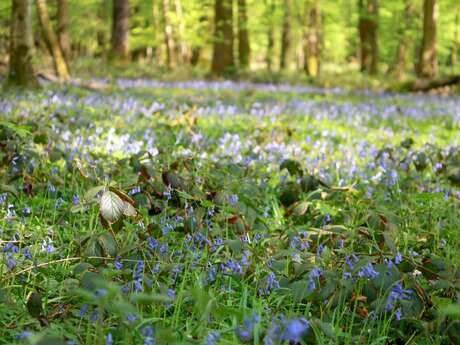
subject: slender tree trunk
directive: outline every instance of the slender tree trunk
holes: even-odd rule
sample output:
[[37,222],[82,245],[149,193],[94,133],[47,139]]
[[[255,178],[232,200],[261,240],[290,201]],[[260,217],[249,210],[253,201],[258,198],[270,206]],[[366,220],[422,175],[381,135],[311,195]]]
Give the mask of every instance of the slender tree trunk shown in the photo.
[[58,36],[59,43],[67,65],[67,67],[70,71],[70,53],[71,55],[70,46],[70,41],[68,31],[68,0],[58,0],[57,8],[58,26],[57,32]]
[[378,68],[378,0],[359,0],[359,21],[358,25],[360,40],[360,49],[361,71],[376,75]]
[[395,67],[394,70],[396,78],[399,80],[401,79],[407,66],[407,56],[409,49],[410,42],[410,38],[408,32],[412,27],[412,20],[414,13],[414,9],[412,0],[405,0],[405,6],[403,15],[402,24],[399,30],[399,44],[397,50]]
[[113,0],[112,26],[111,39],[111,56],[116,59],[125,60],[129,58],[129,25],[130,7],[129,0]]
[[221,76],[227,73],[231,73],[234,68],[233,37],[233,19],[232,0],[215,0],[215,12],[214,23],[215,29],[213,49],[212,68],[212,72],[214,75]]
[[185,36],[186,28],[185,21],[183,13],[181,0],[175,0],[175,7],[178,24],[178,41],[180,61],[183,63],[188,63],[190,59],[189,49],[185,40]]
[[251,49],[249,43],[248,18],[247,10],[246,5],[246,0],[238,0],[238,56],[240,68],[245,69],[249,68],[249,58]]
[[238,50],[239,64],[240,68],[245,69],[249,68],[250,60],[250,48],[248,26],[247,11],[246,0],[238,0]]
[[460,18],[459,11],[458,9],[455,18],[455,24],[454,41],[452,47],[451,57],[451,61],[452,69],[456,70],[455,69],[458,61],[459,38],[459,26]]
[[280,70],[286,69],[287,65],[287,59],[289,55],[289,52],[291,44],[291,0],[284,0],[284,12],[282,30],[281,42],[280,65]]
[[306,33],[304,59],[305,59],[304,66],[305,72],[310,76],[315,78],[319,76],[320,69],[321,41],[321,16],[319,6],[319,2],[315,0],[311,5],[307,12],[307,26]]
[[12,8],[10,30],[9,67],[8,76],[6,82],[6,86],[14,86],[30,88],[38,87],[38,82],[35,76],[32,61],[32,17],[31,0],[12,0]]
[[[108,22],[108,1],[110,0],[100,0],[99,4],[97,8],[97,16],[98,20],[104,23]],[[99,28],[96,33],[96,39],[98,47],[101,53],[106,53],[107,34],[105,30],[101,28]]]
[[273,65],[274,45],[275,43],[274,36],[273,17],[275,9],[275,4],[273,0],[268,0],[268,4],[266,1],[267,9],[267,17],[268,21],[267,30],[267,46],[266,55],[265,59],[267,68],[268,71],[272,71]]
[[164,38],[166,53],[166,63],[168,68],[171,68],[175,63],[175,44],[173,36],[173,30],[169,15],[170,11],[170,0],[162,0],[161,7],[163,24]]
[[69,79],[69,72],[57,37],[51,25],[49,18],[48,9],[47,5],[46,0],[36,0],[37,10],[39,16],[42,29],[47,46],[53,58],[54,67],[56,74],[60,79],[65,80]]
[[[190,62],[192,66],[196,66],[198,63],[201,55],[202,47],[201,43],[198,44],[193,46],[192,47],[190,61]],[[200,26],[198,30],[198,35],[205,35],[205,34],[204,30],[208,30],[201,25],[209,20],[207,15],[201,15],[199,19]]]
[[434,77],[438,74],[438,69],[436,39],[436,31],[438,12],[438,5],[436,0],[425,0],[424,3],[423,28],[423,34],[422,45],[420,51],[417,75],[420,77]]

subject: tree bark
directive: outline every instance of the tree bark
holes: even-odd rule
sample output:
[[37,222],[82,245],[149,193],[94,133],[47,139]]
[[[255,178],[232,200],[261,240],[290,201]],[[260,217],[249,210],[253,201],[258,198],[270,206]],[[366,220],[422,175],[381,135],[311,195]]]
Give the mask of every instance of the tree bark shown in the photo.
[[423,28],[423,34],[422,45],[420,51],[417,73],[417,77],[435,77],[438,72],[437,52],[436,41],[436,31],[438,12],[438,5],[436,0],[425,0],[424,3]]
[[190,59],[189,49],[185,40],[185,34],[186,28],[185,21],[183,13],[181,0],[175,0],[174,5],[175,3],[175,8],[178,24],[178,43],[180,61],[183,63],[188,63]]
[[217,76],[222,76],[227,73],[231,73],[235,66],[234,62],[233,43],[233,19],[232,0],[215,0],[215,13],[214,22],[215,30],[213,48],[213,54],[211,72]]
[[32,17],[31,0],[12,0],[11,25],[10,27],[9,68],[6,85],[11,86],[30,88],[38,87],[38,82],[35,76],[32,61]]
[[459,38],[459,28],[460,16],[459,11],[460,13],[460,7],[457,11],[455,18],[455,26],[454,39],[451,52],[450,61],[453,70],[456,66],[458,61]]
[[275,44],[274,36],[273,17],[275,9],[275,5],[273,0],[268,0],[267,2],[266,0],[267,12],[267,18],[268,22],[267,27],[267,46],[265,60],[267,68],[268,71],[272,71],[273,65],[274,44]]
[[129,25],[130,7],[129,0],[113,0],[112,26],[111,39],[111,52],[112,58],[118,59],[125,60],[129,58]]
[[359,20],[358,27],[360,39],[360,51],[361,71],[371,74],[376,74],[378,69],[378,0],[359,0]]
[[70,71],[70,53],[71,55],[70,46],[70,41],[68,31],[68,0],[58,0],[57,8],[58,26],[57,32],[58,36],[59,43],[67,65],[67,67]]
[[319,76],[320,69],[321,41],[321,16],[319,6],[319,2],[315,0],[311,5],[307,12],[307,21],[306,35],[304,45],[304,68],[306,73],[310,76],[315,78]]
[[[110,0],[99,0],[99,3],[97,9],[97,19],[105,24],[108,20],[108,1]],[[96,34],[96,38],[97,44],[101,54],[107,53],[106,52],[107,34],[105,30],[101,28],[98,28]]]
[[286,69],[287,65],[287,59],[289,55],[289,52],[291,44],[291,0],[284,0],[284,12],[282,29],[281,42],[280,65],[280,70]]
[[412,0],[405,0],[405,6],[403,14],[402,24],[399,29],[399,42],[396,55],[396,59],[394,71],[396,77],[399,81],[401,79],[407,66],[407,56],[409,48],[410,42],[410,38],[408,35],[408,31],[412,29],[412,20],[414,13],[414,8]]
[[246,0],[238,0],[238,46],[239,68],[245,69],[249,68],[250,60],[250,48],[248,26],[247,11]]
[[53,58],[53,62],[56,75],[61,79],[65,80],[69,79],[69,71],[67,67],[58,39],[52,27],[50,22],[46,0],[36,0],[37,10],[39,16],[40,22],[46,43],[49,51]]
[[170,9],[170,4],[169,0],[162,0],[161,5],[162,16],[163,24],[164,40],[166,52],[166,63],[168,68],[172,68],[175,63],[175,44],[173,34],[173,30],[169,15]]

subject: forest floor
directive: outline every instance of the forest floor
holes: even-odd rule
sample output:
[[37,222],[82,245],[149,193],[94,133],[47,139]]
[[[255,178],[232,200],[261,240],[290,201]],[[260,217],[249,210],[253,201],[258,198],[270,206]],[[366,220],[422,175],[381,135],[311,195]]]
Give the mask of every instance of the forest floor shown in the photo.
[[381,93],[278,84],[253,84],[246,82],[160,82],[147,79],[119,79],[100,91],[50,84],[38,91],[3,93],[0,105],[0,344],[270,344],[460,344],[460,259],[459,254],[460,238],[460,96]]

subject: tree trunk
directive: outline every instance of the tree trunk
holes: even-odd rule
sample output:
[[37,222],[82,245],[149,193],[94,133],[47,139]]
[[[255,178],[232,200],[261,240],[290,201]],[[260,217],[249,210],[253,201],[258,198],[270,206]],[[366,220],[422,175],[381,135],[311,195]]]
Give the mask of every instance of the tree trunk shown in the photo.
[[424,3],[423,28],[423,34],[422,45],[420,51],[417,74],[418,77],[435,77],[438,72],[436,37],[436,29],[438,13],[437,0],[425,0]]
[[[100,0],[99,4],[97,8],[97,18],[100,22],[105,23],[108,21],[108,1],[110,0]],[[96,41],[101,54],[106,52],[107,34],[105,30],[101,28],[98,28],[96,34]]]
[[359,0],[359,20],[358,27],[360,39],[360,49],[361,71],[376,75],[378,67],[378,0]]
[[284,70],[287,66],[287,60],[291,44],[291,4],[290,0],[284,0],[284,11],[282,31],[281,42],[280,65],[280,70]]
[[321,42],[320,32],[321,30],[321,16],[318,1],[315,0],[311,5],[307,12],[307,26],[304,47],[305,48],[304,55],[305,60],[304,65],[305,72],[310,76],[315,78],[319,76],[320,68]]
[[175,7],[178,24],[178,44],[180,61],[183,63],[188,63],[190,59],[189,49],[185,40],[185,33],[186,29],[185,25],[185,21],[182,8],[181,0],[175,0]]
[[47,5],[46,0],[36,0],[37,10],[39,16],[40,22],[42,29],[47,46],[53,58],[53,62],[56,75],[62,80],[66,80],[69,79],[69,72],[57,37],[51,25],[49,18],[48,9]]
[[232,0],[215,0],[215,15],[214,22],[215,30],[213,48],[212,69],[212,73],[217,76],[221,76],[227,73],[231,73],[234,68],[233,37],[233,19]]
[[111,56],[116,59],[125,60],[129,58],[129,25],[130,7],[129,0],[113,0],[112,26],[111,39]]
[[275,7],[274,0],[268,0],[268,4],[266,1],[267,9],[267,17],[268,21],[267,28],[267,46],[266,55],[265,59],[267,68],[268,71],[272,71],[273,64],[274,44],[275,43],[274,36],[273,17],[275,9]]
[[6,84],[8,86],[14,86],[30,88],[38,87],[38,82],[35,76],[32,61],[32,17],[31,0],[12,0],[11,27],[10,25],[9,69]]
[[454,41],[452,47],[451,55],[450,59],[451,65],[453,70],[455,70],[458,60],[459,39],[459,27],[460,17],[459,15],[460,7],[457,11],[455,18],[455,24]]
[[403,15],[402,24],[399,29],[399,38],[400,40],[398,45],[396,57],[396,61],[394,71],[396,77],[399,81],[401,79],[407,66],[407,56],[409,48],[410,42],[410,37],[408,36],[408,32],[412,27],[412,20],[414,13],[414,9],[412,0],[405,0],[405,6]]
[[57,32],[58,36],[59,43],[67,65],[67,67],[70,71],[70,41],[68,31],[68,4],[67,0],[58,0],[57,8],[58,26]]
[[169,0],[162,0],[161,7],[163,24],[164,38],[166,53],[166,63],[168,68],[171,68],[175,63],[175,41],[174,43],[172,24],[171,24],[169,15],[170,11],[170,4]]
[[248,26],[246,0],[238,0],[238,47],[239,67],[243,69],[248,69],[250,62],[250,48]]

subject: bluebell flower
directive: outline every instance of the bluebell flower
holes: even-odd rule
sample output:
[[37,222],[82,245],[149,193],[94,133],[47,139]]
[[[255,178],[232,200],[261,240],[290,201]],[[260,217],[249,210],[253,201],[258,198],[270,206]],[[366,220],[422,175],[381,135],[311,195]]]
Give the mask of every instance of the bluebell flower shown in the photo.
[[57,191],[55,186],[53,184],[49,183],[48,184],[48,192],[52,194],[56,193],[56,191]]
[[94,309],[90,316],[90,320],[93,324],[96,323],[99,318],[99,314],[98,310]]
[[61,197],[60,197],[56,200],[55,205],[55,209],[60,209],[61,207],[64,203],[64,199]]
[[18,333],[15,338],[15,339],[19,341],[22,340],[26,339],[32,336],[33,334],[32,332],[28,331],[23,331],[19,333]]
[[95,290],[94,295],[97,297],[104,297],[106,296],[108,292],[107,289],[103,288],[99,288]]
[[111,333],[109,332],[106,337],[106,345],[113,345],[113,337]]
[[267,330],[266,334],[264,338],[264,345],[273,345],[278,344],[279,340],[280,342],[281,334],[282,332],[280,323],[283,323],[274,318],[271,325]]
[[309,321],[303,318],[294,319],[288,320],[284,328],[284,331],[281,337],[281,340],[284,341],[301,342],[303,338],[307,335],[310,327]]
[[89,307],[88,304],[83,304],[80,308],[79,313],[79,317],[82,318],[84,317]]
[[23,250],[23,254],[25,258],[29,260],[33,260],[32,253],[31,255],[29,247],[25,247]]
[[114,268],[117,270],[121,270],[123,267],[123,265],[119,257],[117,257],[114,262]]
[[217,271],[215,267],[213,266],[211,266],[208,271],[207,273],[206,282],[208,284],[213,283],[216,279],[217,275]]
[[159,262],[157,262],[152,268],[151,272],[154,274],[158,274],[156,273],[160,272],[161,266]]
[[136,321],[137,319],[136,315],[130,313],[130,314],[127,315],[126,318],[127,321],[132,322]]
[[322,270],[319,268],[315,267],[310,272],[308,276],[308,291],[311,292],[316,289],[316,283],[317,279],[321,277],[322,273]]
[[7,267],[9,271],[11,271],[17,266],[17,262],[13,256],[13,254],[9,252],[9,253],[6,254],[7,257],[6,262]]
[[368,278],[372,279],[376,278],[379,274],[374,268],[372,264],[373,263],[368,263],[368,264],[361,268],[361,270],[357,273],[358,277],[363,278]]
[[216,343],[221,337],[219,333],[214,331],[213,332],[209,332],[207,337],[206,340],[205,345],[216,345]]
[[143,327],[142,327],[140,332],[142,336],[144,341],[144,345],[154,345],[155,341],[155,335],[154,328],[151,326],[145,326]]
[[395,307],[395,303],[402,300],[407,300],[411,299],[413,291],[409,289],[404,289],[401,282],[397,282],[392,288],[392,289],[387,299],[386,305],[385,306],[385,310],[387,311],[391,310]]
[[168,244],[166,243],[162,244],[161,243],[160,250],[159,248],[161,254],[166,254],[168,251]]
[[54,246],[53,245],[52,241],[49,237],[48,239],[42,241],[41,247],[42,251],[43,251],[49,254],[53,253],[55,250]]
[[151,250],[155,250],[157,249],[159,244],[157,240],[155,238],[151,237],[150,236],[147,240],[148,244],[148,246]]
[[232,206],[236,206],[236,204],[237,204],[239,200],[238,195],[234,194],[232,195],[230,195],[230,203]]
[[141,193],[141,188],[138,186],[137,186],[133,188],[128,192],[128,195],[133,196],[137,194]]
[[79,206],[80,200],[79,198],[78,195],[75,194],[74,196],[73,194],[72,201],[73,205],[77,206],[78,204]]
[[324,252],[325,246],[321,244],[318,246],[317,253],[317,257],[319,258],[322,254]]
[[342,277],[344,277],[342,278],[346,280],[351,279],[352,275],[351,272],[343,272]]
[[28,216],[31,215],[32,211],[30,207],[27,207],[23,208],[22,212],[24,216]]
[[395,313],[395,317],[397,321],[400,321],[402,316],[402,313],[400,308],[398,308]]
[[396,265],[399,265],[403,260],[403,259],[402,255],[398,252],[395,257],[394,261]]
[[245,318],[243,321],[243,325],[239,326],[235,329],[235,333],[239,339],[240,341],[245,342],[252,340],[253,336],[253,331],[255,324],[257,324],[260,320],[259,316],[255,313],[253,313],[252,318]]
[[8,194],[7,196],[7,193],[3,193],[1,194],[0,195],[0,205],[1,205],[6,202]]

